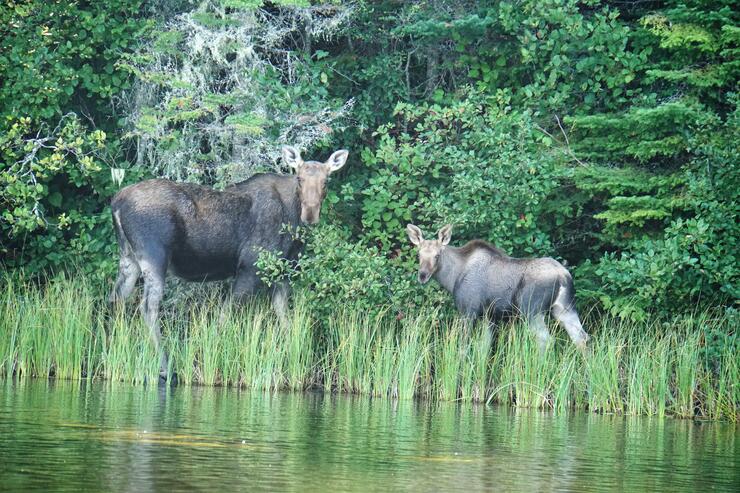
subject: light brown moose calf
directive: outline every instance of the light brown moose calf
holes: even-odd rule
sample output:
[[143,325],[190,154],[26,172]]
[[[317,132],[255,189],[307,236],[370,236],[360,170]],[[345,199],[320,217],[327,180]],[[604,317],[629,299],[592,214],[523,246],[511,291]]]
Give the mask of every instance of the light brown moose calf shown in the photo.
[[452,294],[457,308],[467,318],[472,320],[488,313],[494,315],[510,313],[521,313],[536,336],[540,349],[544,351],[551,337],[545,321],[545,315],[549,312],[564,326],[574,344],[584,350],[589,337],[583,329],[575,307],[573,282],[570,274],[564,266],[552,258],[514,258],[507,255],[500,249],[482,240],[474,240],[459,248],[449,246],[452,226],[447,224],[438,232],[437,239],[425,240],[421,231],[416,225],[408,224],[407,230],[410,241],[418,247],[419,268],[418,279],[423,285],[432,277]]

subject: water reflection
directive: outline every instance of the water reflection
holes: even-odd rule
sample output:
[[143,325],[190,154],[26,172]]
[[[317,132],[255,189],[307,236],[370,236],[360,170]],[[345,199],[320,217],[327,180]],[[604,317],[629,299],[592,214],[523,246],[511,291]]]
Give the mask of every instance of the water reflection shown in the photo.
[[600,490],[689,491],[700,489],[740,490],[737,462],[737,429],[731,424],[576,414],[561,416],[535,411],[442,403],[403,402],[312,393],[273,395],[215,388],[148,388],[78,382],[17,381],[0,383],[0,486],[9,490],[53,488],[129,491],[245,489],[336,491],[438,491],[443,490],[596,491]]

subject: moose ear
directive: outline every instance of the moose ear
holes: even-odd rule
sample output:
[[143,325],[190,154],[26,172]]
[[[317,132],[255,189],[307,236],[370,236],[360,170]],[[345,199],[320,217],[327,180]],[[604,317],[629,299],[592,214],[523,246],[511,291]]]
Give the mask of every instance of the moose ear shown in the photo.
[[418,246],[423,240],[423,235],[421,229],[416,226],[412,224],[408,224],[406,228],[407,230],[408,236],[410,240],[413,244]]
[[348,151],[343,149],[337,151],[332,154],[325,164],[329,167],[330,173],[334,172],[338,170],[344,166],[347,160],[348,156]]
[[285,145],[282,149],[282,156],[284,163],[293,168],[297,170],[303,165],[303,161],[300,154],[300,152],[296,147]]
[[439,230],[438,235],[438,239],[442,245],[446,245],[451,241],[452,224],[448,224]]

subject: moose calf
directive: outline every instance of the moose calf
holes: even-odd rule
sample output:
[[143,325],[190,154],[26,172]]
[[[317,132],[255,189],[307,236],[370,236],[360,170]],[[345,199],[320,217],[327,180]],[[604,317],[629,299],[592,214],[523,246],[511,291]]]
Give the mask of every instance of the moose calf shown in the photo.
[[544,350],[551,338],[544,318],[548,311],[564,326],[574,344],[584,350],[589,337],[583,329],[575,308],[572,276],[563,265],[551,258],[512,258],[496,247],[482,240],[474,240],[459,248],[449,246],[452,226],[447,224],[438,232],[437,239],[425,241],[421,229],[409,223],[407,230],[410,241],[418,247],[419,266],[418,279],[424,285],[432,276],[448,291],[452,294],[457,308],[467,319],[476,319],[490,310],[493,314],[520,312],[536,336],[540,350]]

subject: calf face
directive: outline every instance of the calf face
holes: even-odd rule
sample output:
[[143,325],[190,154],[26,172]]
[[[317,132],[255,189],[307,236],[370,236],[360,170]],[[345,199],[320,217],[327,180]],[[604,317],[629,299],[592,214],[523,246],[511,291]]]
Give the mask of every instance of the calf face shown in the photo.
[[305,162],[301,158],[299,150],[291,146],[285,146],[282,150],[283,161],[296,170],[299,183],[299,195],[301,206],[301,221],[306,224],[316,224],[319,220],[321,205],[326,193],[326,183],[330,174],[340,169],[346,162],[349,151],[341,150],[334,152],[326,162],[309,161]]
[[418,247],[419,268],[418,275],[418,281],[425,285],[438,269],[440,256],[445,246],[450,242],[451,236],[452,225],[447,225],[440,229],[436,240],[425,240],[421,231],[416,225],[408,224],[407,231],[410,241]]

